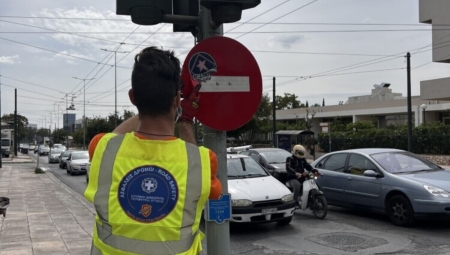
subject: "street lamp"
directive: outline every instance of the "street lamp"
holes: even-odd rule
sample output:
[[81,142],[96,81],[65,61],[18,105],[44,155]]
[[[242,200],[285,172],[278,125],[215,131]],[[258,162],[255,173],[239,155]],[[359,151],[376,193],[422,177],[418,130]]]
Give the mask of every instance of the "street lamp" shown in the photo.
[[86,80],[93,80],[96,78],[85,79],[87,78],[81,79],[83,78],[71,77],[78,80],[82,80],[84,85],[83,86],[83,124],[83,149],[87,148],[86,147],[85,145],[86,129],[86,125],[85,108],[85,100],[86,102],[85,95],[85,90],[86,90],[85,86]]
[[68,94],[66,94],[66,125],[67,129],[66,140],[66,147],[68,151],[69,148],[69,146],[68,139],[70,127],[69,129],[68,113],[68,110],[75,110],[75,108],[73,104],[71,104],[68,108],[67,105],[67,100]]
[[423,104],[420,106],[423,112],[423,124],[425,124],[425,111],[427,108],[427,104]]
[[118,51],[118,50],[122,44],[124,44],[125,43],[120,43],[120,46],[115,50],[101,49],[101,50],[109,52],[113,52],[114,54],[115,62],[114,60],[115,74],[115,113],[115,126],[117,126],[117,120],[118,116],[117,107],[117,61],[116,57],[117,53],[131,53],[127,51]]

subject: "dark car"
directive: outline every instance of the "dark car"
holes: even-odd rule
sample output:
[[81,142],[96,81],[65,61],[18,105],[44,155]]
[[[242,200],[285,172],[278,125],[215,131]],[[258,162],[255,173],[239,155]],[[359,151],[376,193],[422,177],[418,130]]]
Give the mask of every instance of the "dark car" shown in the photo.
[[62,151],[59,157],[59,167],[63,169],[67,168],[66,161],[72,151]]
[[270,174],[280,181],[284,183],[286,179],[287,173],[285,165],[286,159],[292,155],[291,153],[283,149],[277,148],[253,148],[248,150],[242,151],[239,153],[242,154],[247,155],[251,157],[257,162],[261,164]]

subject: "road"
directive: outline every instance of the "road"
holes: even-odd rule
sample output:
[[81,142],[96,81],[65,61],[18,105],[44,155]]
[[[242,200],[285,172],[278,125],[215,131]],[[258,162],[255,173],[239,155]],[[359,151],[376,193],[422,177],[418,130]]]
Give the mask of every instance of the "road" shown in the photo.
[[[310,211],[295,213],[294,218],[290,225],[282,227],[274,223],[259,225],[231,225],[231,248],[232,254],[256,255],[263,254],[299,254],[303,255],[336,254],[356,254],[360,255],[371,254],[430,254],[437,255],[450,253],[450,221],[421,221],[413,228],[403,228],[392,225],[387,217],[381,215],[361,212],[330,206],[328,215],[325,220],[317,220]],[[47,164],[47,157],[40,157],[40,165],[48,167],[53,174],[77,192],[83,194],[86,184],[85,175],[69,176],[64,169],[59,169],[58,164]],[[35,153],[31,156],[36,158]]]

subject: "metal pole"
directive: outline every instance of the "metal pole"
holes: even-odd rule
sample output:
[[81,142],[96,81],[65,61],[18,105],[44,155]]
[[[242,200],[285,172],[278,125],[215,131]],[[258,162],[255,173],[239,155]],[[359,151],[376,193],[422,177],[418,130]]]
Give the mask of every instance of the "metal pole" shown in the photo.
[[15,103],[14,120],[14,154],[17,158],[17,154],[18,136],[18,128],[17,111],[17,89],[15,89]]
[[73,77],[73,78],[78,80],[82,80],[84,85],[83,86],[83,116],[82,120],[83,130],[83,149],[87,148],[86,147],[86,141],[85,143],[86,137],[86,119],[85,114],[86,116],[85,109],[85,100],[86,102],[85,96],[86,84],[86,80],[93,80],[96,78],[85,79],[87,78],[82,79],[82,78]]
[[66,94],[66,106],[65,104],[66,108],[66,129],[67,127],[66,134],[66,148],[68,151],[69,147],[68,138],[69,134],[69,130],[68,117],[68,113],[67,100],[68,94]]
[[276,79],[277,78],[273,77],[273,104],[272,102],[273,110],[273,114],[272,112],[273,118],[273,132],[272,136],[273,145],[274,147],[278,147],[278,145],[276,141],[276,105]]
[[423,109],[423,124],[426,124],[425,115],[425,109]]
[[115,127],[117,127],[117,114],[118,116],[117,111],[117,61],[116,59],[117,51],[114,52],[115,60],[115,66],[114,64],[115,68]]
[[329,151],[330,153],[332,149],[331,148],[331,143],[332,145],[331,138],[331,124],[329,121],[328,126],[328,131],[329,145]]
[[[2,86],[1,81],[1,68],[0,71],[0,146],[2,142],[1,139],[1,130],[2,126],[1,115],[1,84]],[[0,168],[2,168],[2,163],[3,153],[0,147]]]
[[[226,132],[212,129],[203,125],[204,134],[203,138],[204,142],[204,146],[210,149],[216,153],[218,161],[218,178],[221,182],[222,185],[223,195],[228,193],[226,153]],[[223,255],[227,255],[231,254],[230,247],[230,234],[229,221],[226,221],[221,224],[217,224],[216,222],[206,221],[207,249],[207,254]],[[221,25],[215,28],[212,26],[210,10],[202,6],[201,5],[200,14],[201,19],[199,28],[200,32],[198,38],[199,42],[205,39],[215,36],[223,36],[223,26]]]
[[411,75],[410,58],[411,56],[409,52],[408,52],[406,56],[407,60],[407,105],[408,125],[408,151],[411,152],[412,150],[412,114],[411,95]]

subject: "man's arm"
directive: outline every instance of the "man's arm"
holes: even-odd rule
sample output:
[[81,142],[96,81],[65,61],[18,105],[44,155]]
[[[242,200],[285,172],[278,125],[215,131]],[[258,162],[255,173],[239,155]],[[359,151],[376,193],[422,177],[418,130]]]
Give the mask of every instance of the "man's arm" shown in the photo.
[[192,123],[184,121],[180,121],[176,124],[178,124],[179,134],[180,132],[180,138],[185,141],[192,144],[197,145],[194,132],[193,125]]
[[136,115],[135,115],[121,123],[121,124],[114,129],[113,133],[118,134],[124,134],[129,132],[136,131],[139,125],[139,117],[137,113]]

